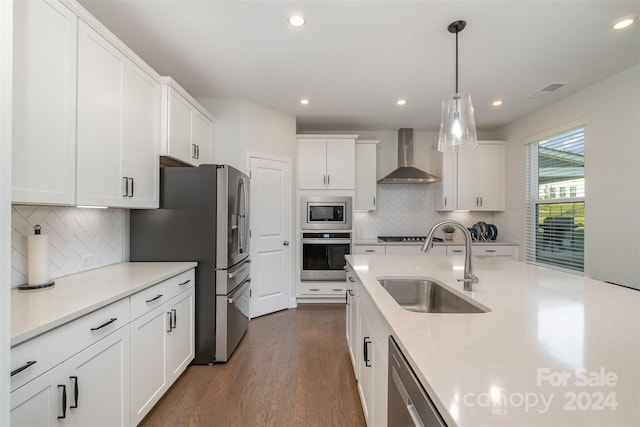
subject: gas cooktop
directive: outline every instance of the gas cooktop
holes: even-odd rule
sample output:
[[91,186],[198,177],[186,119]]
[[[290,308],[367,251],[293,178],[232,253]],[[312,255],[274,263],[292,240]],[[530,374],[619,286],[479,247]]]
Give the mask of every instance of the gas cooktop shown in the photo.
[[[384,242],[423,242],[426,240],[426,236],[378,236],[378,240]],[[440,242],[444,240],[434,236],[433,241]]]

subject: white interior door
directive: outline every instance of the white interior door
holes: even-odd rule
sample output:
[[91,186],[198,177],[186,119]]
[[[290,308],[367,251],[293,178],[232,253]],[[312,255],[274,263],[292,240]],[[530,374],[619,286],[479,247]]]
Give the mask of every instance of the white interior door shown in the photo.
[[251,177],[250,186],[251,258],[251,295],[250,313],[252,318],[288,308],[291,298],[292,263],[291,226],[292,198],[291,166],[290,162],[251,157],[250,162]]

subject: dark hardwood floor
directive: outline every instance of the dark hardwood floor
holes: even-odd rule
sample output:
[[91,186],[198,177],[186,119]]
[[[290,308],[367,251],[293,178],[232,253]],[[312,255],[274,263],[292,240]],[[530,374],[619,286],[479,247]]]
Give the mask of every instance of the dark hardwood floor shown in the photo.
[[345,337],[345,307],[340,304],[301,304],[298,308],[283,311],[251,320],[246,335],[228,362],[211,366],[190,366],[142,422],[140,426],[222,426],[226,427],[265,426],[366,426],[360,403]]

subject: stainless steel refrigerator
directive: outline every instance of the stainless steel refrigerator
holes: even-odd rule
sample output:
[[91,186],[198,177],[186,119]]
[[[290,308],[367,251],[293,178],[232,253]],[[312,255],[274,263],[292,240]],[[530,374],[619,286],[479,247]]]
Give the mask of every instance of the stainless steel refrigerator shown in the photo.
[[249,178],[238,170],[226,165],[202,165],[198,167],[167,167],[160,170],[160,208],[155,210],[132,210],[130,217],[130,261],[197,261],[196,276],[195,344],[196,352],[193,364],[210,364],[227,361],[241,340],[248,326],[250,287],[249,262]]

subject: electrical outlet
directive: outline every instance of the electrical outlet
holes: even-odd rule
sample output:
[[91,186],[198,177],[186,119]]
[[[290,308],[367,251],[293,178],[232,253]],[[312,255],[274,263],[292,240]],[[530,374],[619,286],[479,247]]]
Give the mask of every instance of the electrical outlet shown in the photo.
[[80,262],[82,267],[89,267],[94,265],[95,263],[95,254],[88,254],[81,256]]

